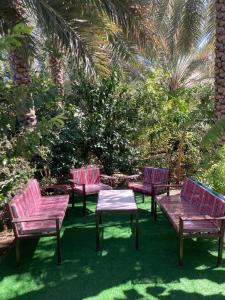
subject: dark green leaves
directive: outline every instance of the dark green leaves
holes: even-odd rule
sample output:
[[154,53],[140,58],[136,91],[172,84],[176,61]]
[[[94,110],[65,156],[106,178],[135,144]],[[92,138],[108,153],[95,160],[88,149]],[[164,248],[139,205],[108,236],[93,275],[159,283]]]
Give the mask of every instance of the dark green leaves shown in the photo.
[[215,125],[212,126],[208,131],[203,138],[202,143],[207,146],[214,145],[220,142],[221,140],[225,135],[225,117],[222,117],[222,118],[217,121],[216,121]]

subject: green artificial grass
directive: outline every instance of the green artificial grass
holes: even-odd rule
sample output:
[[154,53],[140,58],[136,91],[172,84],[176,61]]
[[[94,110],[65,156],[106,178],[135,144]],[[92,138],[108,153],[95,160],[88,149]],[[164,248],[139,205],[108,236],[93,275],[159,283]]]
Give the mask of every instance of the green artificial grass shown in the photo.
[[76,300],[85,299],[93,300],[156,299],[169,299],[184,300],[188,299],[209,300],[216,300],[225,299],[225,267],[216,269],[217,251],[217,242],[203,239],[191,239],[185,240],[184,267],[178,267],[178,245],[177,236],[170,224],[163,215],[159,215],[158,221],[154,223],[149,213],[150,199],[146,197],[146,203],[142,203],[141,197],[137,197],[139,209],[140,249],[136,252],[128,215],[103,215],[104,238],[101,243],[102,251],[98,254],[95,249],[95,209],[96,197],[88,199],[88,207],[91,211],[86,217],[82,217],[82,209],[77,205],[75,209],[69,208],[69,220],[65,220],[61,234],[62,238],[62,256],[63,260],[61,266],[56,266],[55,247],[55,238],[42,238],[38,240],[24,240],[21,245],[22,263],[19,268],[15,268],[15,249],[12,249],[0,266],[0,300],[6,300],[10,299],[27,300],[72,299]]

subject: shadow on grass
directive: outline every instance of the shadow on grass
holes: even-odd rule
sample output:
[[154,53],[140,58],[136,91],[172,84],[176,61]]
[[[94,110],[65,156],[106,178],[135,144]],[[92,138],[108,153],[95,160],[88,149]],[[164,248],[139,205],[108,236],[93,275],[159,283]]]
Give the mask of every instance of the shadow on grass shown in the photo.
[[[129,215],[106,215],[103,220],[104,232],[104,239],[101,244],[101,252],[97,253],[95,249],[95,214],[90,214],[83,218],[78,207],[69,211],[69,220],[65,221],[62,233],[62,249],[63,261],[61,266],[56,266],[55,249],[55,238],[43,238],[38,241],[32,240],[25,240],[22,244],[22,264],[19,269],[15,268],[15,255],[13,250],[0,267],[0,296],[1,300],[14,299],[22,300],[49,299],[73,299],[78,300],[90,298],[100,299],[113,299],[117,300],[128,299],[207,299],[222,299],[225,295],[214,293],[215,285],[223,285],[225,276],[225,270],[221,268],[215,268],[217,243],[201,239],[185,241],[185,264],[183,268],[179,268],[177,259],[178,247],[177,236],[166,219],[160,213],[157,223],[153,222],[148,211],[149,202],[140,205],[139,221],[140,233],[140,250],[136,251],[134,245],[134,241],[131,231]],[[95,200],[89,202],[90,209],[94,211],[95,207]],[[205,284],[206,278],[208,283],[208,290],[202,288]],[[194,282],[196,286],[194,293],[192,286]]]

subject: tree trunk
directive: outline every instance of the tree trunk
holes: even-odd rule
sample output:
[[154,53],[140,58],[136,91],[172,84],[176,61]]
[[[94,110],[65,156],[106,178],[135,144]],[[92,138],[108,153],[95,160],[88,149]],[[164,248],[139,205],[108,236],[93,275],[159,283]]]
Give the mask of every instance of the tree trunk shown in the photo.
[[[64,95],[64,73],[65,75],[64,65],[63,61],[61,57],[59,58],[55,57],[53,53],[52,55],[50,52],[49,60],[51,71],[52,77],[54,82],[58,88],[60,98],[61,96],[61,99]],[[63,105],[62,101],[58,101],[58,104],[62,109]]]
[[[9,61],[14,85],[19,87],[23,85],[26,86],[31,82],[26,55],[24,50],[25,42],[24,45],[17,48],[9,52]],[[37,123],[36,116],[31,94],[25,91],[17,108],[17,112],[19,123],[23,126],[27,128],[31,128],[35,127]],[[15,0],[14,5],[15,12],[15,16],[13,17],[13,21],[11,25],[14,26],[18,23],[23,21],[22,5],[21,0]]]
[[215,54],[215,110],[214,108],[215,115],[215,119],[217,120],[224,116],[225,116],[225,1],[223,0],[216,0],[216,31]]

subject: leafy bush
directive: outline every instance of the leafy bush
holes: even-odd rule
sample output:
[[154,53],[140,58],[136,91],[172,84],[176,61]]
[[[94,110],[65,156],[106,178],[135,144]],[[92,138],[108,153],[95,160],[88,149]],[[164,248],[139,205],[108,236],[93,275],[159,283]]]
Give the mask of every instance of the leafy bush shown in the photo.
[[24,159],[20,157],[10,159],[4,158],[1,155],[1,159],[0,184],[0,206],[9,201],[24,184],[27,183],[28,179],[32,177],[34,174],[34,169],[30,166],[29,162]]
[[216,151],[212,149],[204,154],[202,162],[196,175],[199,181],[200,181],[214,189],[216,191],[224,195],[225,195],[225,146],[222,147]]
[[197,167],[201,160],[202,151],[200,142],[203,134],[208,128],[212,115],[213,108],[212,101],[213,90],[210,84],[200,84],[187,88],[178,90],[174,92],[169,91],[166,82],[167,75],[158,70],[152,74],[142,85],[140,96],[142,103],[141,111],[142,115],[142,125],[141,123],[142,133],[138,136],[139,141],[138,143],[140,151],[143,155],[143,159],[149,163],[155,165],[168,166],[173,170],[173,174],[176,180],[180,181],[185,173],[192,174],[196,171]]
[[107,173],[112,173],[116,168],[127,173],[136,165],[137,153],[134,146],[134,138],[137,133],[138,127],[138,106],[137,99],[133,97],[132,92],[126,84],[122,84],[114,71],[110,77],[97,83],[92,83],[84,80],[78,84],[74,83],[72,86],[72,92],[65,100],[65,113],[66,119],[65,126],[61,129],[59,133],[53,133],[50,141],[51,145],[49,165],[54,175],[58,176],[68,174],[68,170],[73,166],[80,166],[91,162],[100,164]]

